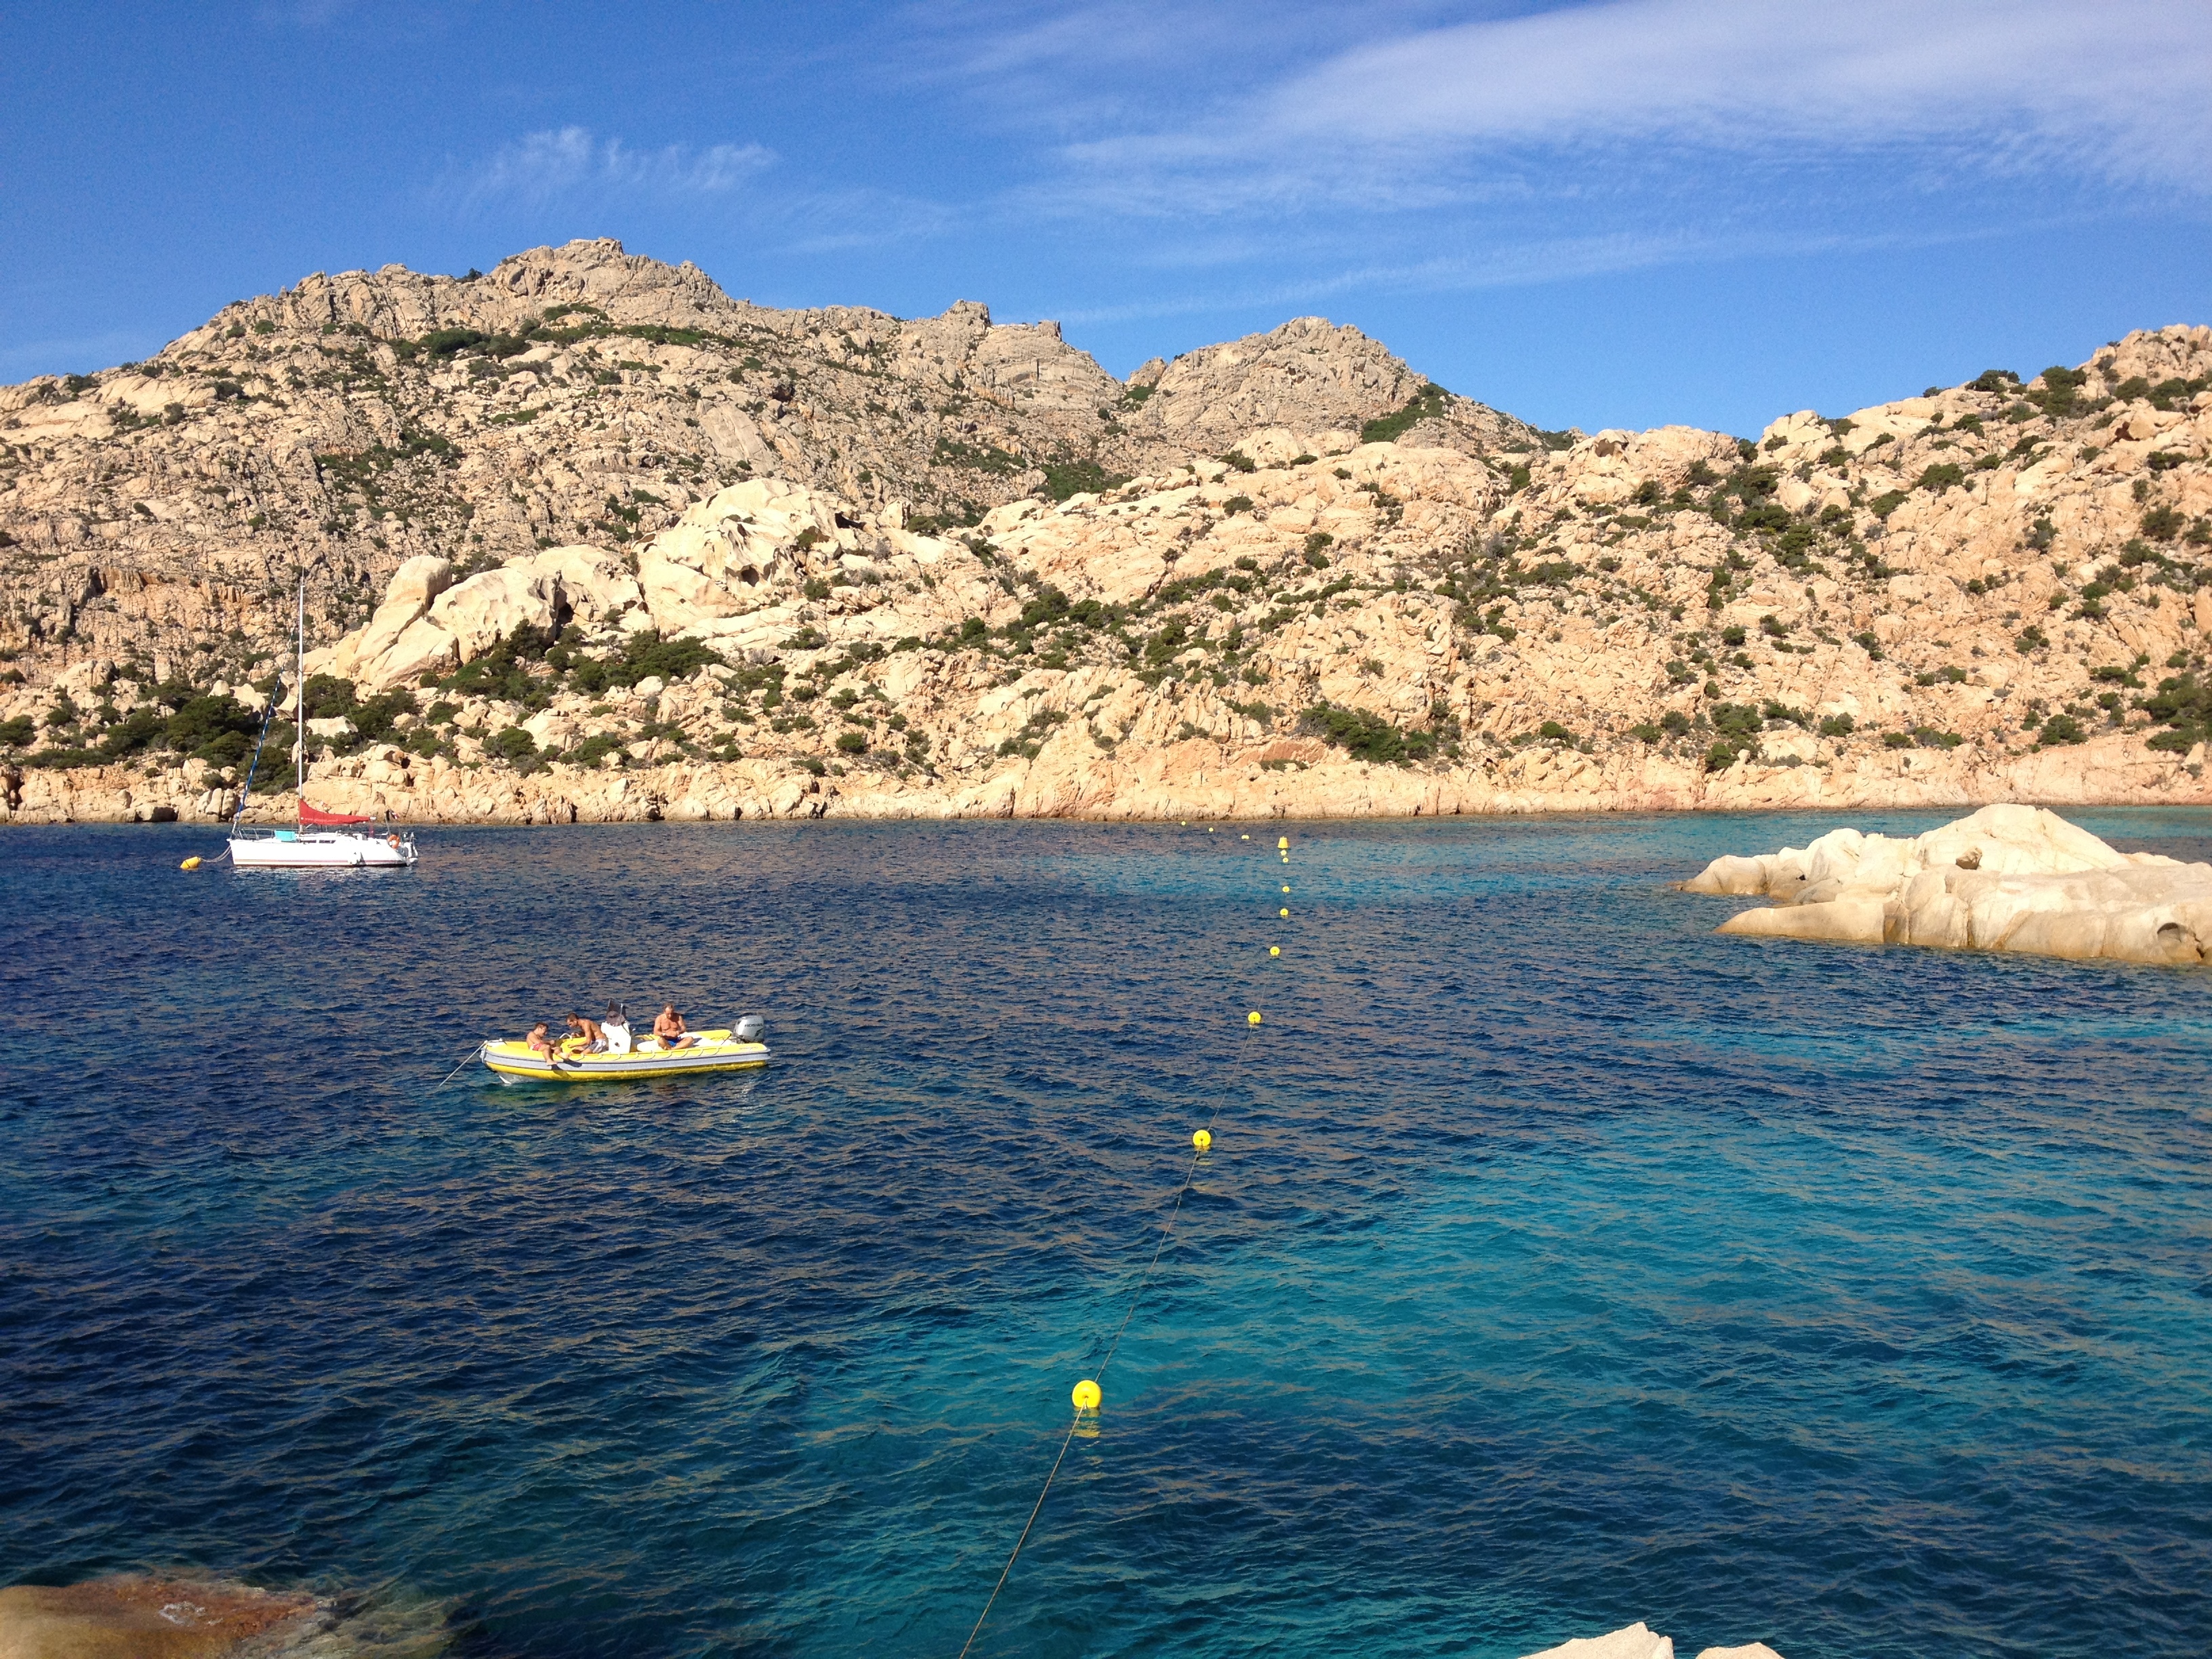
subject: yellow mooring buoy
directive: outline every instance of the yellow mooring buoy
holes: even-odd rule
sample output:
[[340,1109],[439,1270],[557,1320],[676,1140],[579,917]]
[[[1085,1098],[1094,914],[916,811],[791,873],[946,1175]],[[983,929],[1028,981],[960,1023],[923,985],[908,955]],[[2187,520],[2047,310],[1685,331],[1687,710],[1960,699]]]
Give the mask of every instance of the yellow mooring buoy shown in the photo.
[[1102,1400],[1102,1392],[1097,1382],[1086,1379],[1079,1381],[1072,1391],[1072,1400],[1077,1413],[1093,1413],[1098,1411]]
[[179,866],[180,869],[186,872],[196,870],[201,866],[203,860],[199,855],[193,855],[184,860]]
[[1270,946],[1270,952],[1271,957],[1279,957],[1280,954],[1280,946]]
[[1286,836],[1279,838],[1278,846],[1279,849],[1287,849],[1290,844]]
[[1212,1139],[1210,1131],[1200,1127],[1194,1133],[1193,1144],[1199,1152],[1202,1152],[1210,1149]]
[[1261,1015],[1258,1011],[1254,1011],[1248,1013],[1248,1025],[1257,1026],[1262,1023]]
[[1290,914],[1289,910],[1285,908],[1283,908],[1279,910],[1279,917],[1284,919],[1287,919]]

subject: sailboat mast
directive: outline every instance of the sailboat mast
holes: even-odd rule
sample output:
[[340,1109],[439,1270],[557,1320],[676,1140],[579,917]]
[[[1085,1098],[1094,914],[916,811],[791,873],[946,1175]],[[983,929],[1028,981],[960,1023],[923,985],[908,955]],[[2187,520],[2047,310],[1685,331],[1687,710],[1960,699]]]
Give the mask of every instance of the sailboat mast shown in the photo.
[[295,648],[295,784],[301,805],[305,805],[304,684],[304,596],[305,579],[303,571],[299,580],[296,644]]

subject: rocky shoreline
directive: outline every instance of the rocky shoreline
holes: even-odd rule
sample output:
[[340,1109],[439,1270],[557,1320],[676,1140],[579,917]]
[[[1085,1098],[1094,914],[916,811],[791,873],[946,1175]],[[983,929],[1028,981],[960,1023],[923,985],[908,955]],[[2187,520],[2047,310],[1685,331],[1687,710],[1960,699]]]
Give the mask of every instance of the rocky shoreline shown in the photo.
[[[1066,818],[1117,821],[1389,818],[1550,813],[1966,809],[2014,801],[2047,806],[2212,805],[2212,782],[2196,767],[2117,737],[1988,763],[1925,750],[1866,757],[1845,767],[1737,765],[1718,773],[1657,757],[1534,753],[1497,767],[1408,769],[1336,757],[1320,742],[1280,741],[1236,750],[1200,741],[1073,768],[1021,758],[944,779],[902,778],[857,770],[815,774],[773,761],[678,762],[616,771],[556,763],[526,775],[493,763],[473,767],[390,749],[330,763],[314,774],[310,792],[318,806],[412,825],[856,819]],[[149,770],[126,765],[65,769],[0,769],[0,824],[226,823],[238,805],[234,777],[191,764]],[[288,793],[248,802],[247,823],[290,823],[298,797]]]

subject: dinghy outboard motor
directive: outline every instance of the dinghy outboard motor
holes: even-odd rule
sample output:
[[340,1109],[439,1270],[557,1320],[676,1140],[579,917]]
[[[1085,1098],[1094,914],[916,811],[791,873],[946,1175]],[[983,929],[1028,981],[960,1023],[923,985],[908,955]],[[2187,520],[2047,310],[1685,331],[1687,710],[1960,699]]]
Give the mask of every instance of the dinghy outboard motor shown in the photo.
[[759,1015],[749,1015],[740,1018],[734,1028],[733,1035],[738,1041],[744,1042],[758,1042],[764,1030],[764,1020]]

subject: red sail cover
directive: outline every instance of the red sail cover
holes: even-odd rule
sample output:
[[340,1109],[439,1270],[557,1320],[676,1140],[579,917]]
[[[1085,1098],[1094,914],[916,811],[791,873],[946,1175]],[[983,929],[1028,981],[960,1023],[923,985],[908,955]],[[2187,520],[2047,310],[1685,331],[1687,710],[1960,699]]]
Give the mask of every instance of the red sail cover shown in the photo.
[[329,812],[320,810],[302,800],[299,805],[298,821],[303,825],[330,827],[369,824],[374,822],[372,817]]

